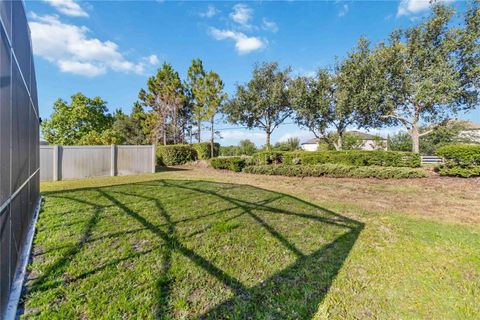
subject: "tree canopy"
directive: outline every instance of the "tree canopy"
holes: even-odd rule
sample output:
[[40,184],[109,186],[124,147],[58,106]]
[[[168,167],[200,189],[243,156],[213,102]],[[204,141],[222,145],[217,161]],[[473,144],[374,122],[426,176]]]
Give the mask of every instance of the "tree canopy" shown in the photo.
[[162,140],[165,146],[167,142],[168,129],[170,128],[173,143],[180,141],[179,122],[179,116],[182,114],[181,109],[185,102],[184,89],[178,74],[169,63],[165,63],[158,70],[156,75],[149,78],[147,82],[147,89],[141,89],[139,93],[139,98],[144,106],[149,107],[157,114],[157,120],[154,126],[154,133],[155,137],[154,142]]
[[210,119],[210,126],[211,136],[210,138],[211,154],[212,158],[214,154],[214,146],[215,128],[214,130],[215,116],[219,109],[226,98],[227,97],[223,90],[224,86],[223,82],[215,71],[211,71],[206,73],[204,78],[202,78],[200,82],[202,83],[200,87],[204,89],[197,93],[200,101],[200,102],[204,107],[204,119]]
[[[99,136],[106,130],[111,129],[113,122],[113,116],[107,112],[106,102],[99,97],[89,98],[81,93],[76,93],[71,98],[70,104],[61,99],[57,99],[53,106],[53,112],[51,118],[43,121],[41,126],[44,139],[50,144],[70,145],[83,144],[88,144],[93,136]],[[104,136],[104,140],[108,140],[108,137]],[[109,143],[113,141],[104,141]]]
[[[358,128],[373,126],[373,119],[370,115],[369,107],[377,103],[380,96],[375,85],[374,77],[378,71],[371,65],[371,55],[368,41],[361,37],[356,48],[350,52],[347,58],[335,66],[333,70],[320,69],[314,77],[299,76],[291,81],[290,91],[292,106],[295,111],[295,120],[297,124],[310,130],[316,137],[325,139],[339,151],[343,148],[344,138],[347,128],[354,125]],[[335,134],[327,134],[330,127],[334,128]]]
[[478,104],[480,85],[480,17],[479,4],[475,1],[468,9],[459,25],[454,25],[452,19],[454,12],[452,8],[439,4],[434,5],[432,15],[421,23],[405,30],[398,30],[392,33],[387,43],[380,44],[374,54],[374,61],[382,72],[382,76],[374,78],[383,97],[381,104],[371,105],[370,112],[383,120],[383,125],[400,125],[406,128],[412,139],[412,151],[419,152],[420,137],[431,133],[431,130],[420,133],[420,124],[431,125],[440,123],[459,111],[473,108]]
[[291,115],[293,111],[290,104],[288,86],[291,71],[290,67],[281,70],[277,62],[265,63],[255,65],[252,74],[252,78],[246,85],[237,85],[235,95],[226,105],[223,110],[226,115],[229,122],[236,124],[245,126],[250,129],[253,128],[259,128],[265,131],[266,135],[266,145],[269,149],[271,145],[271,135],[273,131]]
[[187,89],[189,100],[190,106],[191,104],[192,117],[197,126],[197,130],[196,134],[198,142],[201,142],[201,136],[202,122],[208,119],[207,115],[208,111],[205,103],[206,95],[206,88],[207,84],[205,80],[206,74],[204,69],[202,60],[197,58],[192,61],[187,73],[187,78],[185,82],[185,86]]
[[114,120],[113,129],[122,139],[125,144],[132,145],[136,145],[149,144],[151,137],[151,127],[150,123],[152,123],[152,115],[147,114],[139,102],[135,102],[130,115],[125,114],[122,112],[116,112],[114,115]]
[[[258,128],[266,133],[266,148],[271,149],[271,134],[289,118],[298,125],[309,130],[329,148],[341,149],[360,148],[358,138],[348,136],[347,131],[351,127],[368,129],[390,126],[403,126],[409,137],[402,134],[391,137],[390,144],[393,148],[405,150],[409,147],[414,152],[432,153],[437,146],[458,136],[458,128],[443,126],[452,115],[478,107],[480,99],[480,1],[469,2],[465,11],[457,15],[451,6],[435,3],[429,16],[413,26],[392,32],[387,40],[373,47],[365,37],[360,38],[357,45],[331,68],[322,68],[313,76],[298,76],[292,79],[290,66],[282,69],[277,62],[266,62],[254,65],[251,78],[248,82],[236,85],[234,94],[228,102],[223,82],[217,72],[205,70],[201,58],[193,59],[183,82],[171,64],[164,63],[147,82],[145,89],[141,89],[130,115],[117,112],[112,116],[101,97],[89,98],[80,93],[73,95],[70,104],[59,98],[54,104],[52,117],[42,123],[43,136],[48,143],[65,145],[123,143],[133,144],[156,143],[185,143],[189,134],[191,142],[195,125],[197,139],[201,142],[202,124],[210,122],[210,139],[213,145],[215,134],[215,117],[220,111],[228,122],[251,129]],[[296,149],[299,141],[276,143],[276,149]],[[245,141],[250,153],[254,149]]]

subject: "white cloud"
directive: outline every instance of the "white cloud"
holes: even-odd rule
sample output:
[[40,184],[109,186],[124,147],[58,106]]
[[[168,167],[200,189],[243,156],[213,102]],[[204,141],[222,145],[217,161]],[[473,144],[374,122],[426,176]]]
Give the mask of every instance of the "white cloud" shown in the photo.
[[230,18],[241,26],[250,29],[251,27],[250,23],[249,23],[252,18],[253,14],[253,10],[248,6],[244,4],[238,3],[240,4],[236,4],[233,8],[233,12],[230,13]]
[[220,12],[214,5],[208,5],[207,10],[204,12],[199,13],[199,14],[201,17],[210,18],[216,15]]
[[80,26],[64,23],[59,20],[58,16],[39,16],[32,12],[30,24],[34,53],[39,56],[57,65],[62,72],[67,72],[81,75],[94,77],[106,73],[108,69],[116,71],[140,74],[144,73],[147,61],[151,64],[158,63],[158,58],[154,55],[142,59],[137,63],[126,60],[120,51],[117,44],[111,41],[102,41],[98,39],[89,37],[89,29],[84,26]]
[[89,15],[78,3],[73,0],[43,0],[53,7],[58,11],[63,14],[70,16],[77,17],[88,17]]
[[159,64],[159,57],[158,59],[157,55],[151,55],[148,57],[148,61],[151,65],[155,65]]
[[270,21],[266,18],[263,18],[262,21],[262,29],[270,31],[274,33],[278,32],[278,26],[274,21]]
[[66,60],[59,60],[57,63],[61,71],[64,72],[72,73],[87,76],[95,76],[100,75],[105,73],[105,68],[100,66],[95,65],[87,62],[72,61]]
[[[432,4],[430,0],[401,0],[398,9],[397,13],[397,17],[420,13],[425,11],[429,9],[431,5]],[[450,2],[454,0],[452,0],[438,0],[438,2]]]
[[348,4],[343,4],[343,5],[340,10],[338,14],[339,17],[343,17],[348,13],[349,9],[349,8]]
[[219,40],[231,39],[231,40],[235,41],[235,47],[239,54],[243,54],[251,52],[262,48],[266,46],[266,41],[261,39],[257,37],[250,37],[241,32],[234,31],[230,30],[222,30],[211,27],[210,32],[214,39]]

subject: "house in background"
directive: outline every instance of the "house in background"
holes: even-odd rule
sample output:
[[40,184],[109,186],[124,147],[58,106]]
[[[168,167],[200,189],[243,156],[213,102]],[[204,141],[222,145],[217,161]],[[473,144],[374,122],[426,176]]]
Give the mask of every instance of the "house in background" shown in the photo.
[[459,133],[458,137],[462,140],[468,141],[471,142],[480,143],[480,124],[475,123],[471,121],[463,121],[464,129]]
[[[358,131],[349,131],[345,133],[358,138],[362,141],[359,147],[360,150],[387,150],[387,139],[380,136],[370,134]],[[313,138],[306,141],[301,144],[301,148],[306,151],[317,151],[320,143],[325,142],[323,138]]]
[[305,151],[317,151],[319,143],[323,141],[319,138],[313,138],[301,143],[301,148]]

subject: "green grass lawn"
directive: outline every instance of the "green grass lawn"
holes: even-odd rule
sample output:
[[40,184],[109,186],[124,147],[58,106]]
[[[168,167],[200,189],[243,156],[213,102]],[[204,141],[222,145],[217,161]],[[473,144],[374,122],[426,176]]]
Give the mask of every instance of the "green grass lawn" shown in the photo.
[[367,211],[352,212],[340,202],[326,207],[282,193],[247,185],[191,179],[176,178],[175,174],[160,173],[142,178],[122,177],[44,184],[44,202],[34,242],[34,254],[24,299],[25,317],[51,319],[59,318],[106,319],[131,318],[190,319],[263,319],[428,318],[476,319],[480,317],[480,228],[425,219],[393,213],[388,215]]

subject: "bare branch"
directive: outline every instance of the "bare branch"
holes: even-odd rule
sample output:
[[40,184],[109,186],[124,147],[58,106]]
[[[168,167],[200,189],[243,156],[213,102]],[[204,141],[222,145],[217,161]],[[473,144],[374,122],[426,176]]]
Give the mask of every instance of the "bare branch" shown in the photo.
[[385,115],[381,115],[380,118],[384,119],[391,118],[395,119],[401,122],[404,126],[408,127],[408,125],[413,125],[413,123],[407,119],[403,117],[398,116],[393,114],[389,114]]
[[428,130],[424,132],[419,134],[419,137],[421,137],[429,134],[433,132],[434,130],[435,129],[432,129]]

